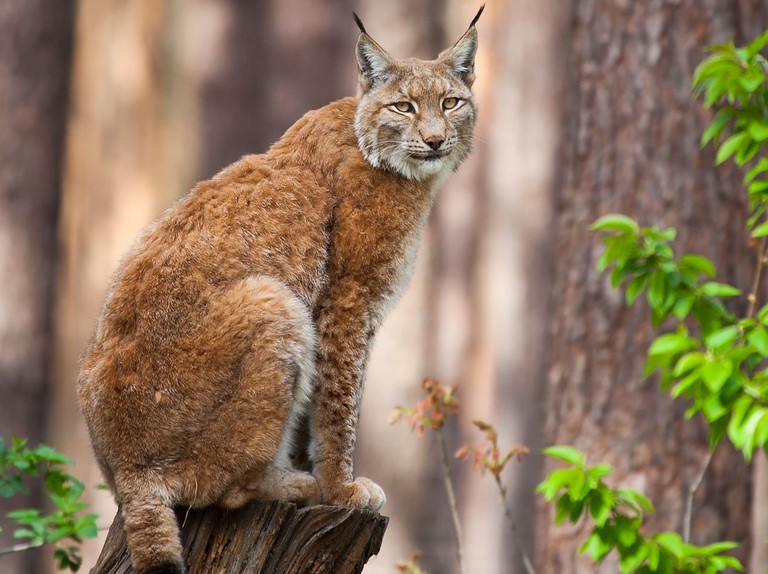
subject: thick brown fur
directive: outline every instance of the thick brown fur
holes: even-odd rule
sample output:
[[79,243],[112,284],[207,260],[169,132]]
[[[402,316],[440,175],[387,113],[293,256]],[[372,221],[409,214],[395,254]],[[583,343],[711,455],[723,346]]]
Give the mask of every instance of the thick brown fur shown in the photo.
[[[122,506],[133,565],[138,573],[183,571],[174,505],[238,507],[254,497],[273,497],[307,503],[321,502],[377,510],[384,502],[384,492],[369,479],[353,477],[352,459],[366,363],[376,329],[406,284],[438,183],[467,156],[478,109],[470,90],[477,34],[473,25],[457,44],[432,61],[393,59],[364,32],[357,43],[360,93],[304,115],[266,154],[247,156],[200,184],[145,231],[117,269],[92,341],[84,356],[78,383],[78,396],[100,467]],[[294,436],[303,417],[309,418],[311,474],[293,469]]]

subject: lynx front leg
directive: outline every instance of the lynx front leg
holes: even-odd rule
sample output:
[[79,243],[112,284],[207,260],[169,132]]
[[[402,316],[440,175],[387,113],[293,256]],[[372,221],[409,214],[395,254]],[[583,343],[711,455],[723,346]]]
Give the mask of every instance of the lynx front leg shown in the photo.
[[315,475],[321,490],[323,502],[351,507],[378,510],[385,502],[384,492],[378,485],[366,478],[353,478],[353,457],[365,370],[374,331],[369,315],[367,303],[361,292],[362,288],[350,281],[340,283],[333,288],[326,304],[320,306],[317,312],[317,326],[319,341],[318,374],[313,399],[311,421],[311,450]]

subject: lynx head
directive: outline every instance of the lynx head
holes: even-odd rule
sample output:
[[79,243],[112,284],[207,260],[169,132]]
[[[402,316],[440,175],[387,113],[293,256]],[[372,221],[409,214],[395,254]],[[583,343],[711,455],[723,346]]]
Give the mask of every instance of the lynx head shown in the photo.
[[361,31],[356,49],[359,72],[358,104],[355,121],[355,131],[360,149],[367,161],[375,167],[392,171],[405,178],[414,180],[439,179],[453,171],[470,152],[473,132],[478,112],[478,105],[471,91],[474,76],[474,60],[477,48],[477,33],[475,25],[482,11],[482,7],[465,33],[451,48],[442,52],[435,60],[395,59],[368,35],[356,14],[355,19]]

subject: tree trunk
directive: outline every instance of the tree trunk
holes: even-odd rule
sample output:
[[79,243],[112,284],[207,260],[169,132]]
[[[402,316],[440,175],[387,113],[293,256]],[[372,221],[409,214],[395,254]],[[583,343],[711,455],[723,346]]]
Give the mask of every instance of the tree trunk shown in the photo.
[[201,87],[201,140],[199,177],[208,178],[245,154],[263,152],[306,112],[353,93],[355,82],[354,46],[356,31],[352,18],[353,0],[339,0],[333,3],[298,0],[283,0],[279,2],[247,2],[240,0],[224,0],[217,3],[217,9],[226,14],[227,26],[221,61],[204,80]]
[[[209,574],[213,572],[232,574],[359,574],[371,556],[378,553],[389,519],[375,513],[328,506],[298,508],[292,503],[273,501],[256,501],[234,512],[212,507],[201,510],[177,510],[177,517],[182,526],[182,540],[184,548],[184,559],[188,574]],[[118,511],[101,554],[91,574],[126,574],[133,572],[128,554],[121,513]]]
[[[66,0],[51,3],[40,0],[6,2],[0,11],[0,435],[8,443],[12,434],[28,438],[32,447],[45,439],[46,400],[49,388],[48,370],[51,339],[52,286],[56,259],[56,226],[58,215],[62,154],[67,106],[74,3]],[[38,552],[3,557],[3,573],[38,571]],[[40,493],[36,488],[30,497],[0,502],[0,517],[13,508],[42,505]],[[10,544],[13,529],[3,520],[4,531],[0,536],[0,548]]]
[[[678,227],[677,252],[698,252],[714,260],[721,281],[748,287],[754,268],[754,254],[748,250],[744,227],[746,203],[739,170],[729,167],[713,168],[713,149],[699,149],[699,138],[709,116],[691,97],[690,78],[707,45],[734,38],[737,43],[756,35],[768,24],[768,8],[762,0],[743,0],[726,3],[616,2],[576,0],[572,8],[563,122],[560,185],[556,188],[551,249],[554,270],[548,321],[545,444],[572,444],[587,451],[589,463],[607,460],[615,469],[613,481],[644,492],[655,504],[658,512],[649,519],[648,531],[681,530],[687,492],[708,452],[706,429],[700,420],[684,421],[684,402],[672,400],[641,373],[652,332],[648,309],[641,305],[626,309],[621,293],[610,288],[607,278],[594,269],[600,250],[598,238],[588,231],[589,224],[601,215],[615,211],[637,218],[641,224]],[[726,539],[741,542],[740,559],[748,554],[751,479],[749,467],[729,445],[720,446],[694,501],[692,537],[696,544]],[[538,514],[537,545],[540,573],[615,572],[618,567],[609,559],[597,570],[584,558],[576,558],[590,523],[555,526],[551,506]]]

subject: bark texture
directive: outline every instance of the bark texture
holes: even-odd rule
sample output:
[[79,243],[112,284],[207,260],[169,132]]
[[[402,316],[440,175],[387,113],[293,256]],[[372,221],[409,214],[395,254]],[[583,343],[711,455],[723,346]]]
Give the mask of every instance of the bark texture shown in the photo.
[[[33,446],[45,439],[46,402],[49,386],[48,371],[51,342],[51,303],[56,251],[56,225],[58,213],[64,128],[66,116],[74,2],[64,0],[52,4],[41,0],[5,2],[0,10],[0,436],[8,443],[12,434],[28,438]],[[38,569],[37,552],[3,557],[3,573],[11,574]],[[11,509],[41,504],[38,490],[29,497],[0,501],[0,518]],[[6,528],[0,536],[0,548],[10,544],[13,528]]]
[[[699,138],[709,116],[691,97],[690,84],[693,71],[704,55],[704,46],[734,38],[737,43],[754,36],[768,24],[768,5],[758,0],[731,1],[726,3],[624,2],[580,0],[572,4],[563,123],[560,182],[555,192],[552,252],[554,270],[547,338],[548,357],[545,444],[572,444],[587,451],[590,463],[606,460],[615,468],[614,481],[646,493],[656,505],[657,514],[649,520],[649,530],[681,530],[687,490],[699,471],[707,451],[707,432],[700,420],[683,420],[684,402],[671,402],[654,381],[642,379],[643,362],[652,333],[647,307],[625,308],[622,292],[611,290],[607,278],[596,271],[595,262],[601,251],[598,239],[587,230],[590,223],[609,211],[628,214],[644,224],[679,228],[678,253],[696,251],[714,260],[721,281],[749,287],[755,257],[747,248],[743,227],[747,208],[739,171],[730,167],[713,168],[713,150],[699,148]],[[692,539],[696,544],[726,539],[742,543],[740,558],[746,559],[749,544],[750,470],[737,453],[722,444],[694,501]],[[537,552],[541,572],[615,572],[617,565],[609,560],[596,570],[585,558],[575,558],[590,524],[554,526],[552,508],[538,513]]]
[[[182,527],[182,540],[184,548],[184,560],[189,574],[207,574],[214,572],[233,574],[359,574],[370,557],[379,551],[388,520],[379,514],[329,506],[297,508],[294,504],[275,501],[256,501],[234,512],[212,507],[201,510],[177,510],[177,516]],[[101,554],[90,574],[127,574],[133,572],[128,554],[121,513],[118,511]]]

